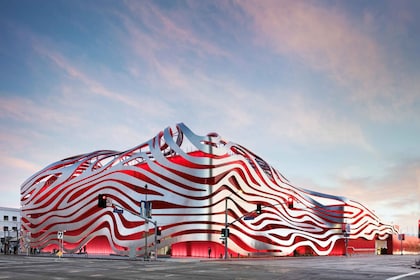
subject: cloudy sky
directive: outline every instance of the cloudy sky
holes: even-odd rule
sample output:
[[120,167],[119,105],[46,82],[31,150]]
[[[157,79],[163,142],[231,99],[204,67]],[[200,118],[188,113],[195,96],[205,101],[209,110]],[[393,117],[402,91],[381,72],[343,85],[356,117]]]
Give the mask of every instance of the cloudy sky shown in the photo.
[[268,1],[117,1],[1,0],[0,8],[0,206],[20,207],[20,185],[31,175],[51,163],[69,156],[104,149],[124,151],[149,139],[162,129],[183,122],[200,136],[215,131],[225,139],[244,145],[275,167],[296,186],[351,198],[374,210],[384,221],[400,225],[405,233],[416,233],[420,212],[420,2],[415,0],[393,1]]

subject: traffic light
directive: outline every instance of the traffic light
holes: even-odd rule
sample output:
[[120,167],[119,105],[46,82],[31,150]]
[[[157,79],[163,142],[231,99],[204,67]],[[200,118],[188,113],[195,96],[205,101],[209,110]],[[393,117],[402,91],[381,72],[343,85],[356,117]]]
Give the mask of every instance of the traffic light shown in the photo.
[[162,227],[158,227],[156,233],[157,236],[160,236],[161,234]]
[[293,197],[289,197],[287,201],[287,205],[289,209],[293,209],[294,207],[293,203],[294,205]]
[[106,203],[107,205],[107,196],[104,194],[99,194],[98,197],[98,207],[102,208],[106,208],[107,207]]
[[262,212],[262,208],[261,204],[257,204],[256,212],[257,214],[261,214]]
[[221,236],[225,238],[229,237],[229,229],[227,228],[222,228],[221,235]]
[[345,233],[350,233],[351,229],[350,228],[350,223],[343,223],[342,226],[342,232]]

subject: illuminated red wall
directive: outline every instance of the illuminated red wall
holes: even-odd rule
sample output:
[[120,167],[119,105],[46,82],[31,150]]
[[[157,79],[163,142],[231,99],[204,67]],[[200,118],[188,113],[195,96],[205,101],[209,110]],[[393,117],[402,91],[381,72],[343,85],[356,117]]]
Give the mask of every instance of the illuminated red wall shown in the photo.
[[[325,194],[295,186],[278,171],[250,150],[236,143],[225,140],[216,133],[198,136],[182,123],[173,128],[168,127],[149,140],[124,152],[104,150],[74,156],[52,163],[26,180],[21,186],[22,224],[24,234],[30,236],[30,246],[49,251],[58,245],[57,232],[65,229],[64,251],[72,253],[86,246],[91,254],[114,254],[127,255],[131,252],[141,255],[150,250],[154,249],[154,224],[148,224],[139,216],[141,199],[152,203],[152,220],[162,227],[162,235],[156,249],[171,247],[174,256],[207,256],[209,245],[215,257],[225,253],[220,239],[221,229],[225,227],[226,209],[230,233],[228,245],[229,255],[239,256],[344,255],[343,227],[349,223],[349,250],[355,253],[371,249],[376,238],[384,240],[397,231],[392,225],[386,225],[369,209],[357,202],[340,196]],[[98,194],[106,194],[110,207],[98,208]],[[113,208],[124,208],[124,214],[113,213]],[[255,212],[257,205],[262,206],[262,213],[257,216]],[[290,199],[295,203],[292,208],[286,204]],[[243,218],[253,215],[253,220]]]

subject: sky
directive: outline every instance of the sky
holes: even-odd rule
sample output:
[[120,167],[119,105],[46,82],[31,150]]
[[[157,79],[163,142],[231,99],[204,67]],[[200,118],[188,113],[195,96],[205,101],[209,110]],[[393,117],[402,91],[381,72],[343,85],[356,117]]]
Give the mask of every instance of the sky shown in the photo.
[[167,127],[182,122],[198,135],[216,132],[225,139],[245,146],[277,169],[295,186],[350,198],[372,209],[385,222],[400,225],[402,232],[417,235],[417,223],[420,218],[420,147],[420,0],[371,1],[297,1],[267,0],[197,1],[37,0],[0,0],[0,206],[20,208],[20,186],[30,176],[50,164],[70,156],[106,149],[123,151],[145,142]]

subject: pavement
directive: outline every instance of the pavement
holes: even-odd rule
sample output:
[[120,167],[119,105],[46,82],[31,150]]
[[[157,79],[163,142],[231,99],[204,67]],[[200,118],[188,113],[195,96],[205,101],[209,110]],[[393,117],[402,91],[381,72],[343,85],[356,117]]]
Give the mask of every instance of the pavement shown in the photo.
[[415,260],[415,262],[412,266],[412,268],[420,269],[420,256],[419,258]]
[[382,280],[420,280],[420,255],[360,255],[345,257],[346,256],[301,257],[239,258],[225,259],[158,256],[157,260],[145,260],[141,257],[131,259],[127,257],[112,255],[90,255],[66,254],[60,258],[49,254],[40,254],[38,255],[0,255],[0,279],[29,279],[33,280],[50,279],[64,280],[69,279],[141,279],[160,280],[164,279],[179,280],[184,279],[221,280],[239,279],[243,280],[306,279],[346,279],[350,280],[359,279]]
[[[160,255],[156,258],[150,258],[146,259],[142,256],[138,256],[134,259],[127,256],[118,255],[112,254],[108,255],[100,254],[80,254],[76,253],[72,254],[66,254],[66,253],[62,255],[62,258],[80,258],[97,259],[120,260],[130,260],[151,262],[155,261],[174,262],[201,262],[224,261],[235,261],[264,260],[287,259],[295,259],[300,257],[257,257],[235,258],[229,258],[226,260],[219,258],[192,257],[176,256]],[[406,256],[413,257],[413,263],[411,267],[416,269],[420,269],[420,254],[416,255],[410,254],[412,255],[404,255]],[[43,253],[31,255],[21,253],[17,255],[23,256],[46,257],[50,257],[55,258],[58,256],[48,253]],[[354,255],[355,258],[360,257],[376,257],[380,258],[385,256],[371,255]],[[352,257],[340,256],[330,256],[333,258],[350,258]],[[395,256],[397,257],[402,255],[385,255],[388,256]],[[319,258],[323,258],[323,256],[319,256]]]

